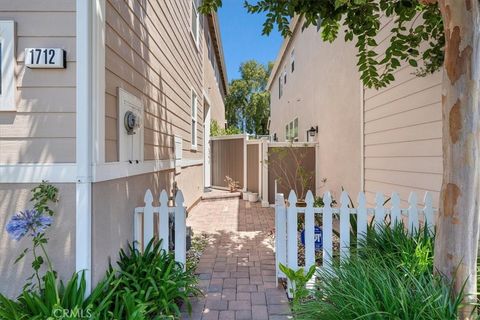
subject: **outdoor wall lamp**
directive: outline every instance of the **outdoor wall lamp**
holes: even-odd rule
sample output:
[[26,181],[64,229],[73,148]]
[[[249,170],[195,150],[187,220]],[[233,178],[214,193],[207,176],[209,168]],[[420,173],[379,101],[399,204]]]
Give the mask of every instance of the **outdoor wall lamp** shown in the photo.
[[313,127],[313,126],[308,130],[307,131],[307,142],[309,141],[309,137],[315,137],[315,136],[318,132],[318,126]]

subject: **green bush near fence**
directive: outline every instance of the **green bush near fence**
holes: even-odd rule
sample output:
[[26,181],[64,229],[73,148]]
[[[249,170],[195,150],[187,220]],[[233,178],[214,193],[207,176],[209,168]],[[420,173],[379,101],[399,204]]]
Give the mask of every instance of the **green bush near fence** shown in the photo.
[[394,319],[425,320],[436,319],[443,320],[458,319],[457,313],[461,304],[462,296],[451,299],[453,292],[449,283],[433,273],[434,237],[429,231],[422,229],[411,237],[401,224],[391,230],[388,225],[375,232],[371,227],[368,231],[367,241],[363,241],[364,248],[352,253],[351,257],[342,263],[337,262],[329,269],[324,267],[317,275],[316,288],[309,297],[296,302],[293,306],[296,319],[348,320],[353,319]]

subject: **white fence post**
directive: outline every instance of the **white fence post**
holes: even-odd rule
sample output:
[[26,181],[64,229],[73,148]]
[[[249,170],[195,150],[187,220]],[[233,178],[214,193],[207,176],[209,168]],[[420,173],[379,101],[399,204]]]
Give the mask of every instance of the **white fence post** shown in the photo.
[[383,193],[376,193],[375,202],[376,200],[375,213],[374,219],[375,223],[375,230],[377,230],[381,228],[385,221],[385,211],[384,204],[385,200],[384,195]]
[[434,219],[433,204],[432,194],[430,192],[426,192],[424,198],[424,214],[425,224],[429,231],[429,232],[433,233],[434,231],[434,227],[435,223]]
[[184,271],[185,270],[186,256],[186,214],[184,204],[184,198],[182,192],[178,189],[175,199],[175,252],[175,260],[183,264]]
[[347,192],[343,191],[341,195],[340,219],[340,257],[342,261],[347,259],[350,255],[350,217],[349,198]]
[[332,200],[330,192],[325,192],[323,197],[324,203],[322,223],[323,223],[323,264],[325,268],[330,268],[332,264],[333,248],[333,234],[332,229],[333,225],[332,218],[333,210],[332,212],[331,204]]
[[305,220],[304,218],[305,223],[304,227],[305,233],[304,232],[305,252],[305,266],[306,270],[309,270],[311,266],[315,265],[315,226],[314,207],[313,209],[314,202],[314,198],[312,192],[308,191],[305,199],[306,203],[305,214]]
[[410,207],[409,205],[408,212],[408,230],[410,234],[413,234],[418,227],[419,223],[418,214],[417,201],[417,197],[416,193],[412,192],[411,192],[408,200]]
[[154,236],[154,227],[153,220],[154,222],[154,217],[153,198],[152,193],[149,188],[145,194],[144,200],[145,204],[144,210],[143,227],[143,251]]
[[160,202],[158,223],[159,223],[158,229],[159,231],[159,237],[162,241],[161,248],[168,252],[169,250],[169,215],[168,200],[168,196],[165,190],[162,190],[159,200]]
[[[296,271],[298,267],[298,213],[296,205],[297,199],[295,192],[291,190],[288,200],[287,217],[287,259],[288,267]],[[290,281],[290,279],[287,279],[287,285],[288,289],[287,293],[290,298],[292,293],[295,289],[295,284]]]
[[275,194],[275,240],[276,268],[277,282],[279,277],[286,277],[283,273],[279,268],[280,263],[286,266],[287,264],[286,251],[287,253],[286,242],[286,210],[284,198],[284,194]]
[[289,195],[288,199],[287,218],[287,257],[288,267],[295,270],[298,268],[298,220],[298,214],[296,205],[297,197],[294,191],[292,190]]
[[366,239],[367,233],[368,217],[367,213],[366,200],[365,194],[363,192],[359,192],[357,199],[358,204],[357,213],[357,247],[359,247],[361,243],[362,242]]
[[391,207],[391,228],[394,228],[396,224],[402,221],[401,215],[400,200],[398,193],[394,192],[391,197],[392,206]]

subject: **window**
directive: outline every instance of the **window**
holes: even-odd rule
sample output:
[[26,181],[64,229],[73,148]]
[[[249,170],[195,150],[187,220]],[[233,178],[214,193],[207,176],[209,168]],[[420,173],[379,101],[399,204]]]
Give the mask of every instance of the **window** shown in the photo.
[[278,80],[279,90],[279,98],[281,98],[283,94],[283,80],[281,75]]
[[0,21],[0,94],[0,111],[11,111],[15,110],[15,104],[14,100],[16,87],[14,71],[15,66],[14,47],[14,21]]
[[286,130],[286,140],[289,141],[294,141],[294,142],[298,141],[298,118],[295,118],[295,119],[287,124],[285,128]]
[[292,74],[294,72],[295,68],[295,54],[294,50],[292,50],[290,58],[291,70]]
[[213,59],[214,59],[212,46],[212,42],[211,38],[210,33],[207,33],[207,42],[208,56],[209,60],[212,64],[213,67]]
[[284,81],[284,86],[287,82],[287,70],[286,72],[287,68],[285,66],[283,75]]
[[199,39],[199,14],[197,8],[196,0],[192,0],[191,20],[191,29],[192,35],[196,44],[198,45]]
[[192,149],[196,149],[197,145],[197,117],[198,101],[196,92],[192,89],[191,111],[191,143]]

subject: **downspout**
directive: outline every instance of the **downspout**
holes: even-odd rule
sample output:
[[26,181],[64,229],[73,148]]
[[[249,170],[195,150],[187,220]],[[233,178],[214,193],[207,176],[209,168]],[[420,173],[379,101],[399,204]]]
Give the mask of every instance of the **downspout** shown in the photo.
[[76,155],[77,169],[76,192],[76,232],[75,236],[76,242],[75,248],[76,266],[76,271],[79,272],[83,271],[86,279],[86,297],[91,293],[92,245],[91,237],[92,231],[92,145],[92,87],[91,89],[92,70],[92,1],[88,0],[75,1],[77,5],[76,12],[76,45],[77,55],[76,60],[77,64],[76,73]]

